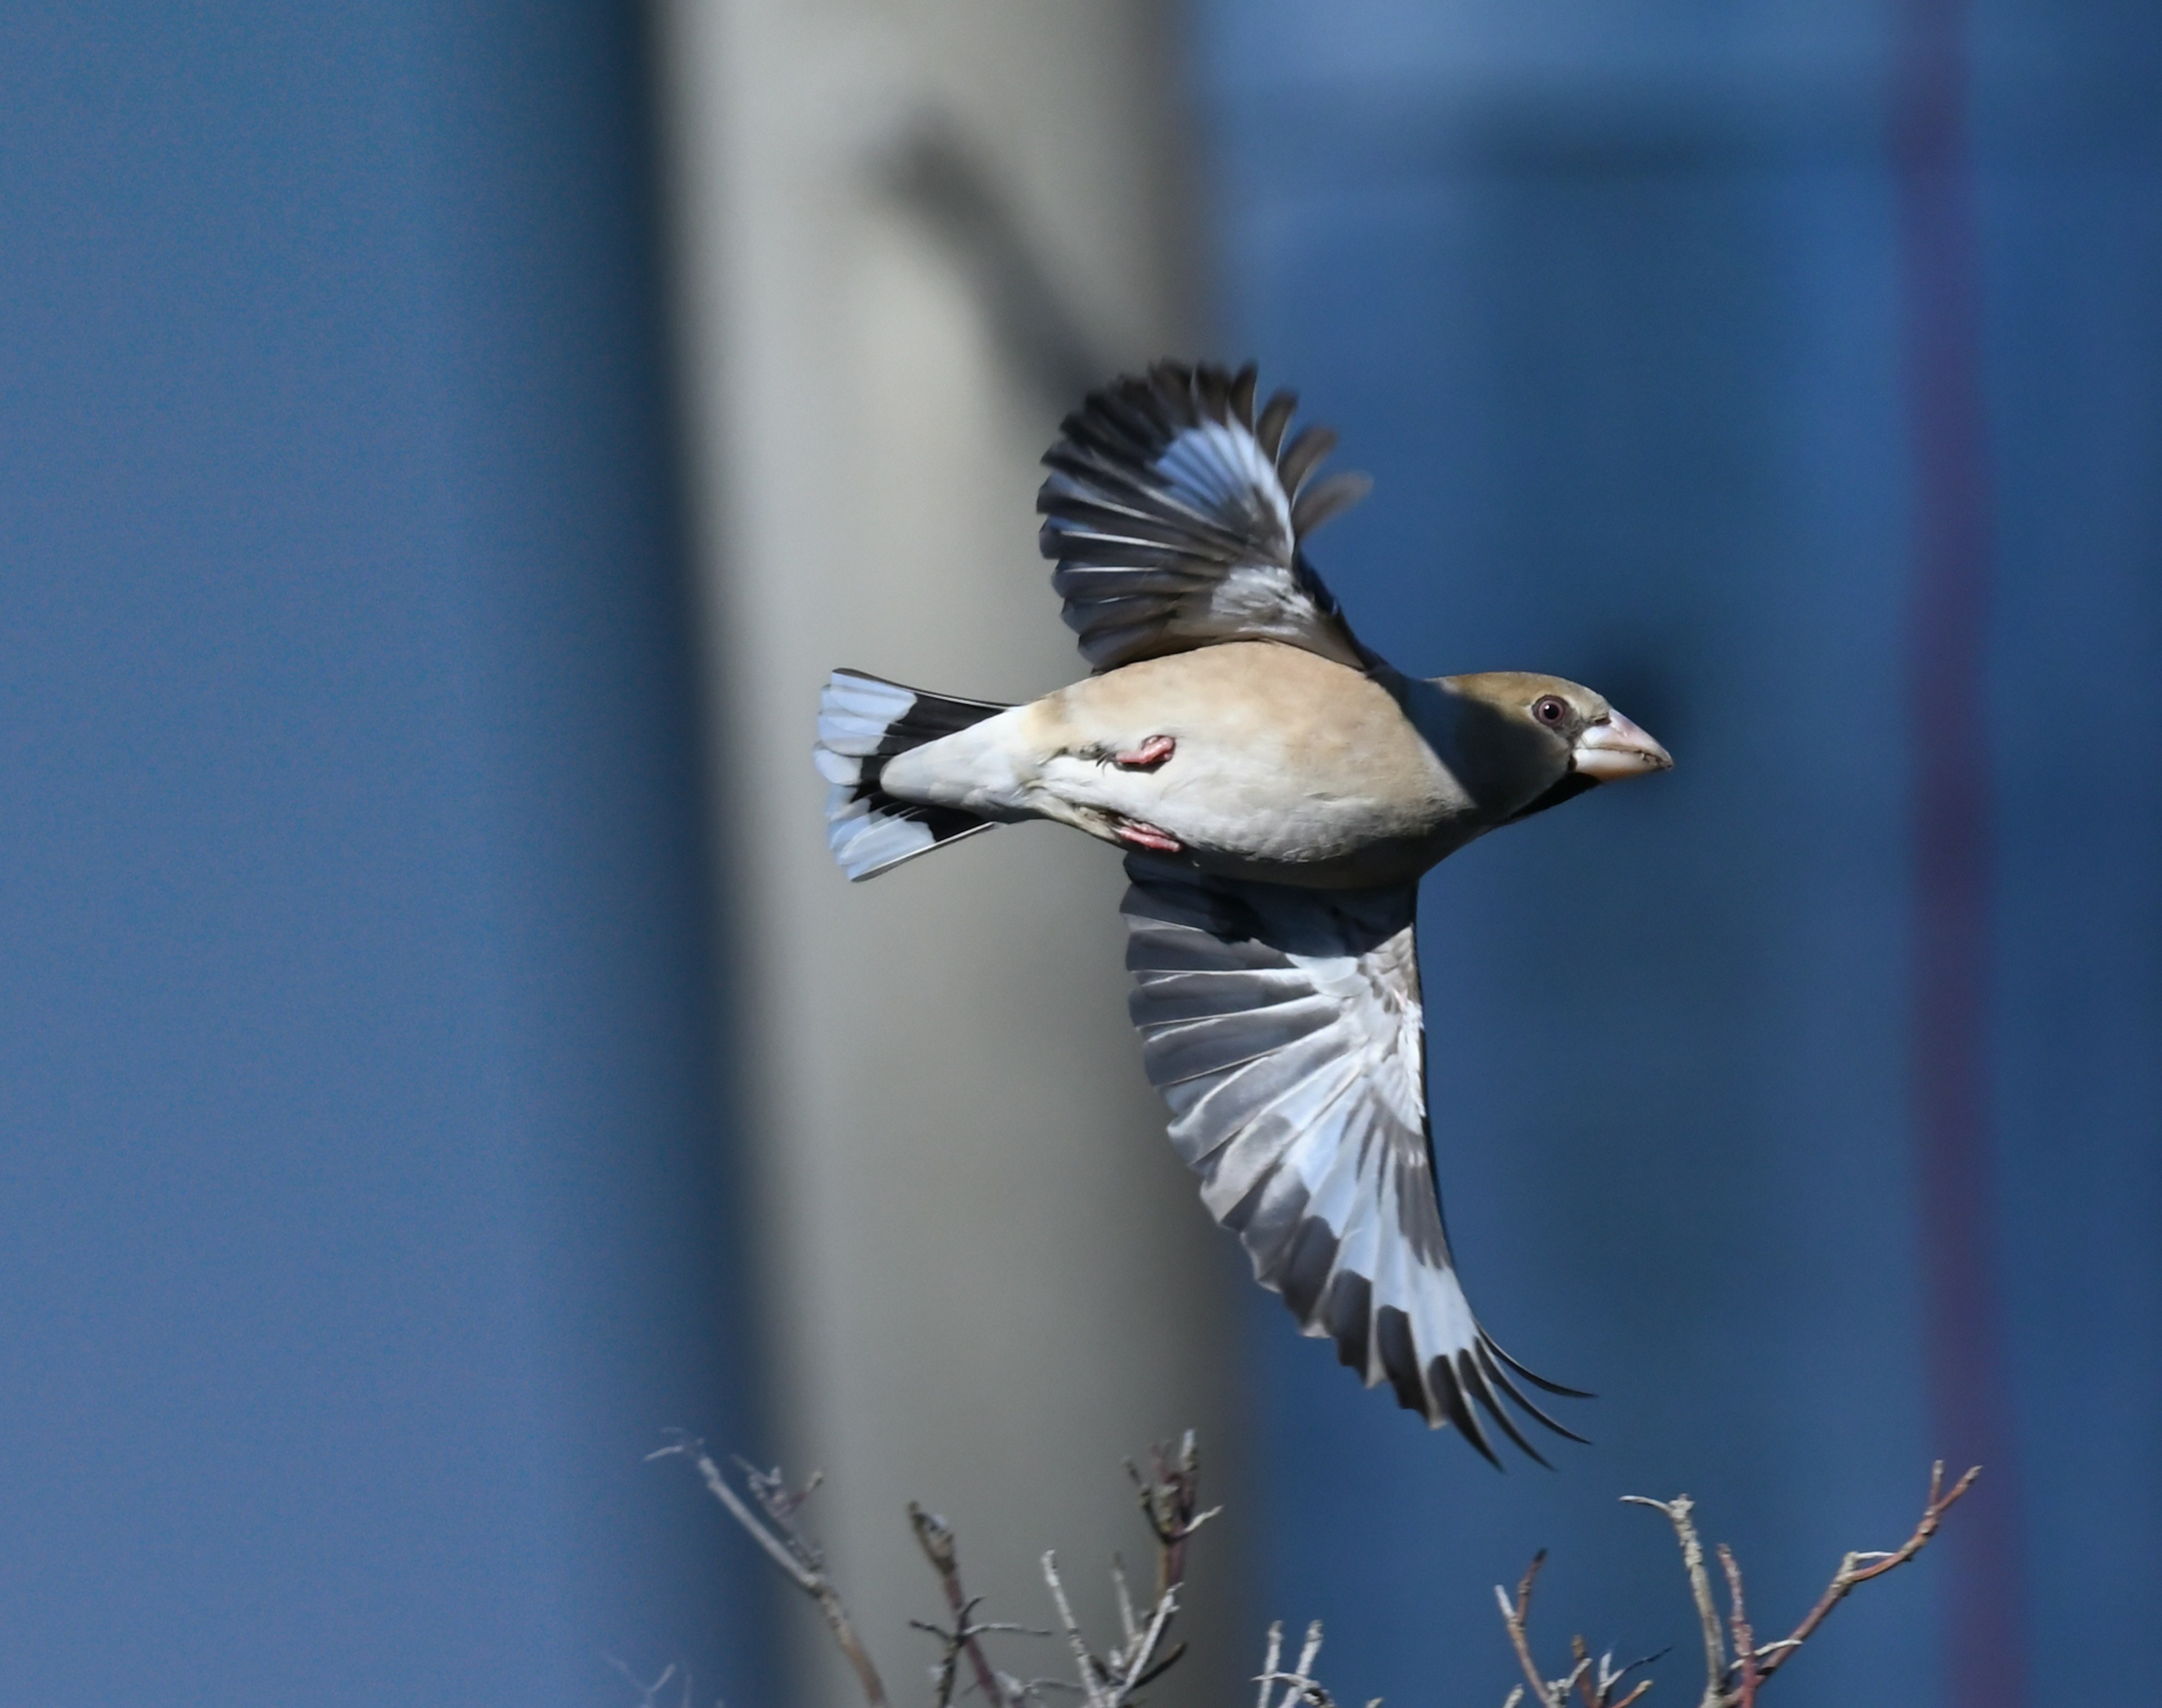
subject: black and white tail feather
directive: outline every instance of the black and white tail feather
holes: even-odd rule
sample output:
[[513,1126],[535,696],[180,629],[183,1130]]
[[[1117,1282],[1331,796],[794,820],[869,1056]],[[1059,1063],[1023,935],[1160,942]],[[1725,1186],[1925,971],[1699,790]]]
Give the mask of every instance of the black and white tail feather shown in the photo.
[[814,762],[830,786],[827,808],[829,848],[851,881],[864,880],[945,844],[993,828],[995,822],[959,809],[896,799],[879,787],[884,765],[892,756],[967,728],[1010,708],[1003,704],[929,693],[844,668],[833,672],[822,694]]

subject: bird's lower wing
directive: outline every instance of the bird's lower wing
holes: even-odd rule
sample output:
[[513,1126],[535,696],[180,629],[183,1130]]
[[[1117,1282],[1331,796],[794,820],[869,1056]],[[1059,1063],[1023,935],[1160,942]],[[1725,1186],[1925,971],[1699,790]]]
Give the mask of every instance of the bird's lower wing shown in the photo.
[[1128,964],[1138,981],[1130,1001],[1150,1078],[1172,1107],[1171,1140],[1201,1178],[1204,1203],[1241,1239],[1261,1282],[1282,1295],[1308,1335],[1328,1335],[1369,1387],[1387,1380],[1402,1404],[1436,1426],[1452,1422],[1488,1459],[1496,1459],[1478,1408],[1535,1460],[1539,1458],[1502,1404],[1503,1397],[1556,1433],[1578,1439],[1524,1397],[1511,1372],[1554,1393],[1574,1394],[1525,1371],[1489,1339],[1474,1319],[1452,1263],[1434,1177],[1423,1084],[1423,1039],[1413,922],[1417,885],[1329,892],[1208,876],[1172,859],[1136,854],[1127,858]]

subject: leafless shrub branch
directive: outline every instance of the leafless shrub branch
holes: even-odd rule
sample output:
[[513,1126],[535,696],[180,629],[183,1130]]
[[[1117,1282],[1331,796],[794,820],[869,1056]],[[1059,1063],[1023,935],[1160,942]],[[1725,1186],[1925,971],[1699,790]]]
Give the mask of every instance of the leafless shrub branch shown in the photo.
[[1111,1573],[1120,1616],[1122,1639],[1100,1658],[1092,1652],[1074,1619],[1052,1554],[1043,1555],[1042,1570],[1075,1662],[1086,1708],[1125,1708],[1137,1690],[1162,1675],[1185,1653],[1183,1643],[1164,1650],[1162,1643],[1178,1607],[1190,1538],[1220,1509],[1201,1510],[1198,1502],[1198,1457],[1195,1435],[1188,1431],[1174,1459],[1160,1445],[1152,1450],[1150,1472],[1146,1475],[1130,1461],[1126,1466],[1157,1548],[1155,1601],[1146,1617],[1137,1617],[1122,1564],[1115,1559]]
[[[679,1674],[678,1667],[671,1663],[650,1684],[642,1683],[627,1664],[614,1655],[604,1656],[609,1665],[623,1677],[640,1695],[640,1708],[662,1708],[661,1693]],[[679,1708],[691,1708],[692,1679],[688,1668],[681,1669]]]
[[1981,1474],[1982,1466],[1971,1467],[1948,1491],[1943,1488],[1944,1463],[1939,1460],[1933,1465],[1929,1494],[1923,1515],[1914,1533],[1898,1549],[1888,1553],[1848,1553],[1816,1604],[1789,1637],[1755,1651],[1761,1677],[1769,1677],[1817,1630],[1835,1606],[1857,1585],[1890,1571],[1914,1559],[1935,1535],[1946,1512],[1967,1492]]
[[650,1460],[678,1455],[692,1460],[708,1491],[799,1589],[816,1601],[837,1643],[856,1674],[869,1708],[890,1708],[883,1683],[826,1570],[822,1555],[797,1523],[795,1516],[820,1481],[816,1475],[801,1490],[790,1491],[778,1468],[765,1473],[738,1461],[748,1490],[765,1515],[763,1523],[734,1491],[701,1440],[680,1434],[671,1444],[647,1456]]
[[1000,1631],[1039,1635],[1048,1634],[1005,1622],[976,1623],[971,1616],[979,1600],[966,1596],[962,1585],[955,1535],[945,1520],[911,1502],[907,1512],[919,1546],[939,1577],[954,1622],[951,1632],[918,1622],[918,1627],[941,1637],[948,1644],[946,1655],[934,1674],[936,1708],[948,1708],[953,1698],[958,1659],[966,1654],[979,1691],[986,1702],[1005,1708],[1021,1700],[1010,1681],[991,1666],[979,1640],[983,1635]]
[[1675,1532],[1701,1628],[1705,1658],[1706,1684],[1700,1708],[1718,1708],[1727,1666],[1720,1618],[1705,1564],[1701,1543],[1692,1521],[1693,1502],[1684,1493],[1669,1503],[1634,1496],[1622,1497],[1625,1503],[1645,1506],[1667,1515]]
[[[1538,1708],[1567,1708],[1572,1691],[1577,1694],[1587,1708],[1627,1708],[1650,1689],[1651,1680],[1642,1680],[1627,1696],[1614,1695],[1632,1671],[1649,1662],[1640,1660],[1615,1669],[1611,1651],[1595,1662],[1580,1635],[1572,1640],[1573,1667],[1569,1673],[1552,1680],[1543,1677],[1536,1662],[1529,1642],[1528,1622],[1533,1585],[1547,1557],[1543,1549],[1534,1558],[1520,1583],[1513,1601],[1500,1585],[1494,1588],[1507,1635]],[[1512,1705],[1523,1700],[1523,1687],[1517,1687],[1507,1700]]]
[[[1935,1533],[1945,1513],[1971,1487],[1982,1468],[1972,1467],[1947,1491],[1941,1460],[1934,1465],[1924,1515],[1909,1539],[1895,1551],[1846,1554],[1822,1596],[1789,1637],[1759,1646],[1747,1613],[1742,1572],[1731,1549],[1722,1543],[1716,1550],[1728,1589],[1728,1611],[1723,1622],[1694,1519],[1694,1504],[1685,1494],[1668,1502],[1627,1496],[1625,1502],[1649,1507],[1665,1515],[1674,1530],[1702,1632],[1707,1679],[1699,1708],[1755,1708],[1757,1690],[1818,1629],[1834,1607],[1857,1585],[1911,1560]],[[1627,1708],[1651,1688],[1647,1678],[1622,1697],[1614,1694],[1642,1661],[1614,1670],[1610,1653],[1593,1667],[1582,1637],[1573,1638],[1574,1669],[1559,1679],[1544,1679],[1533,1658],[1527,1627],[1533,1583],[1546,1556],[1543,1551],[1533,1559],[1512,1601],[1499,1585],[1495,1590],[1507,1633],[1530,1686],[1531,1699],[1543,1708],[1566,1708],[1573,1690],[1585,1708]],[[1513,1689],[1504,1708],[1513,1708],[1526,1695],[1522,1686]]]
[[[952,1624],[911,1622],[942,1643],[941,1658],[930,1669],[933,1708],[953,1708],[964,1658],[978,1692],[992,1708],[1032,1708],[1046,1690],[1078,1690],[1086,1708],[1130,1708],[1136,1692],[1162,1676],[1184,1653],[1183,1643],[1166,1645],[1185,1578],[1189,1541],[1218,1511],[1198,1507],[1199,1464],[1195,1437],[1189,1430],[1173,1453],[1161,1444],[1152,1450],[1148,1472],[1126,1465],[1157,1548],[1156,1594],[1145,1616],[1136,1611],[1121,1562],[1113,1561],[1112,1575],[1122,1623],[1120,1641],[1099,1653],[1081,1632],[1052,1554],[1043,1555],[1042,1573],[1075,1665],[1078,1685],[1042,1678],[1026,1681],[993,1666],[981,1641],[992,1633],[1046,1637],[1052,1633],[1009,1622],[977,1620],[980,1598],[969,1596],[963,1583],[953,1530],[944,1519],[911,1503],[908,1515],[919,1546],[941,1582]],[[820,1479],[791,1491],[779,1470],[764,1471],[737,1460],[745,1492],[739,1494],[700,1440],[681,1434],[648,1459],[681,1456],[691,1460],[708,1490],[786,1576],[817,1605],[857,1679],[868,1708],[890,1708],[881,1677],[859,1639],[817,1548],[799,1523],[797,1515]],[[639,1685],[650,1708],[666,1674],[652,1687]],[[1285,1704],[1326,1699],[1286,1696]]]
[[[1052,1632],[975,1617],[982,1601],[965,1590],[951,1526],[911,1503],[910,1524],[943,1590],[951,1625],[911,1622],[941,1643],[941,1658],[930,1669],[932,1708],[954,1708],[964,1659],[975,1690],[990,1708],[1044,1708],[1047,1690],[1077,1694],[1084,1708],[1135,1708],[1138,1694],[1182,1658],[1185,1646],[1166,1642],[1180,1606],[1191,1538],[1218,1510],[1200,1508],[1196,1440],[1189,1431],[1173,1453],[1157,1446],[1146,1470],[1127,1465],[1157,1550],[1154,1599],[1139,1609],[1121,1561],[1110,1568],[1120,1622],[1119,1641],[1100,1650],[1089,1641],[1074,1613],[1053,1554],[1042,1556],[1042,1574],[1073,1669],[1073,1681],[1019,1678],[993,1665],[982,1641],[991,1634],[1049,1637]],[[1722,1543],[1715,1550],[1728,1591],[1722,1617],[1689,1497],[1624,1499],[1663,1513],[1674,1530],[1700,1630],[1706,1679],[1698,1708],[1756,1708],[1757,1693],[1855,1587],[1914,1559],[1981,1473],[1974,1467],[1946,1490],[1941,1461],[1934,1467],[1924,1514],[1909,1539],[1894,1551],[1848,1553],[1815,1605],[1788,1637],[1758,1644],[1747,1608],[1742,1571],[1731,1549]],[[692,1460],[708,1491],[799,1589],[815,1601],[857,1679],[868,1708],[889,1708],[882,1681],[857,1635],[817,1549],[796,1517],[818,1478],[792,1491],[778,1470],[765,1472],[737,1460],[745,1493],[739,1494],[699,1440],[681,1435],[650,1458],[681,1455]],[[1633,1676],[1658,1655],[1616,1666],[1611,1651],[1595,1658],[1580,1636],[1572,1638],[1570,1669],[1548,1678],[1537,1662],[1528,1627],[1534,1584],[1547,1557],[1543,1549],[1532,1561],[1512,1596],[1498,1585],[1494,1591],[1509,1642],[1526,1682],[1510,1690],[1505,1708],[1632,1708],[1652,1687],[1650,1678]],[[1339,1708],[1314,1672],[1324,1637],[1319,1621],[1308,1626],[1296,1662],[1286,1669],[1282,1624],[1270,1626],[1256,1708]],[[648,1708],[655,1708],[674,1668],[646,1686],[616,1662]]]

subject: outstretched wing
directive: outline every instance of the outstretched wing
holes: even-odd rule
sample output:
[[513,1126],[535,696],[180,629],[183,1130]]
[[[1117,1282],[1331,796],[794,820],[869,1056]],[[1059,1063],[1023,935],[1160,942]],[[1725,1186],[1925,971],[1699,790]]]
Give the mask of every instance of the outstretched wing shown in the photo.
[[1413,923],[1417,886],[1326,892],[1204,875],[1172,859],[1137,854],[1127,857],[1128,964],[1138,979],[1131,1002],[1149,1075],[1172,1107],[1171,1140],[1202,1178],[1204,1203],[1243,1242],[1261,1283],[1281,1293],[1308,1335],[1333,1337],[1341,1360],[1371,1387],[1386,1379],[1401,1402],[1436,1426],[1453,1422],[1480,1451],[1499,1464],[1473,1403],[1542,1464],[1501,1401],[1503,1397],[1556,1433],[1580,1440],[1528,1400],[1510,1372],[1554,1393],[1584,1397],[1538,1377],[1493,1343],[1475,1321],[1452,1263],[1435,1184],[1423,1085],[1423,1041]]
[[1300,543],[1316,526],[1362,499],[1371,483],[1354,473],[1314,480],[1314,471],[1337,441],[1330,429],[1311,426],[1284,443],[1296,398],[1278,391],[1256,415],[1256,372],[1162,363],[1089,394],[1042,460],[1053,470],[1039,492],[1042,553],[1057,562],[1052,580],[1085,658],[1099,671],[1146,658],[1225,640],[1267,639],[1296,645],[1359,669],[1369,661],[1328,590],[1299,551]]

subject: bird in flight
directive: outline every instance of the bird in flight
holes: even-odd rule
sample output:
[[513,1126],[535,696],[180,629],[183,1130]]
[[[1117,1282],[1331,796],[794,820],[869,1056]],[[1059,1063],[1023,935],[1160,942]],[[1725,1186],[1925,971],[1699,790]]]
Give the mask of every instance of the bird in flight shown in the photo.
[[1286,439],[1296,400],[1282,391],[1256,409],[1256,371],[1164,363],[1089,394],[1046,455],[1040,544],[1092,675],[1022,706],[958,698],[841,669],[824,687],[814,758],[829,786],[829,846],[849,878],[858,880],[998,824],[1048,818],[1125,849],[1131,1007],[1148,1075],[1170,1106],[1170,1140],[1201,1179],[1204,1204],[1244,1244],[1259,1281],[1283,1297],[1306,1334],[1333,1340],[1341,1361],[1436,1427],[1449,1423],[1498,1465],[1480,1414],[1541,1463],[1507,1406],[1573,1439],[1518,1384],[1580,1398],[1511,1359],[1473,1318],[1451,1256],[1435,1179],[1414,925],[1420,875],[1466,843],[1597,786],[1670,768],[1668,752],[1591,689],[1552,676],[1507,671],[1425,679],[1403,676],[1356,638],[1303,549],[1312,530],[1366,495],[1363,475],[1315,476],[1336,435],[1316,426]]

